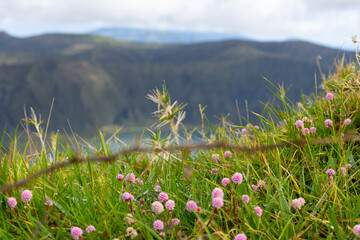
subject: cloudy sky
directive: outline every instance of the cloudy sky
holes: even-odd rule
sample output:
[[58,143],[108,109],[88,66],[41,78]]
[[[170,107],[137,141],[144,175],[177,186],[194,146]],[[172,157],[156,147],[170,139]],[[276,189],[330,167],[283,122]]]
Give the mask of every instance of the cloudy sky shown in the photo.
[[355,49],[350,37],[356,35],[360,36],[360,0],[85,0],[0,0],[0,31],[4,30],[16,36],[27,36],[50,32],[84,33],[102,27],[113,27],[117,26],[128,27],[182,30],[211,31],[224,31],[242,34],[256,40],[274,40],[301,39],[339,48]]

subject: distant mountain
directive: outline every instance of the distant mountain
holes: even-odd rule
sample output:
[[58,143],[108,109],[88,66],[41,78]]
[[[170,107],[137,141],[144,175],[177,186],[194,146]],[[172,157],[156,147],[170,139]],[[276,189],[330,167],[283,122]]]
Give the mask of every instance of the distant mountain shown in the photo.
[[61,129],[67,126],[68,118],[75,130],[88,129],[98,126],[115,124],[122,125],[146,125],[155,121],[150,112],[156,111],[156,106],[144,97],[152,88],[160,87],[165,79],[173,100],[188,103],[186,122],[197,125],[200,120],[198,108],[199,104],[208,106],[205,111],[211,122],[223,114],[231,113],[230,119],[238,123],[235,100],[238,100],[241,114],[245,116],[245,100],[248,100],[250,110],[261,112],[263,108],[259,101],[265,102],[272,98],[272,93],[265,87],[269,85],[262,76],[266,77],[276,85],[284,83],[285,87],[291,87],[287,95],[293,100],[299,100],[302,91],[306,94],[314,92],[314,74],[317,70],[316,59],[318,55],[322,56],[321,66],[324,72],[328,72],[336,56],[345,54],[348,60],[353,54],[319,46],[304,42],[255,42],[238,40],[181,45],[157,45],[123,42],[104,37],[89,35],[73,35],[53,34],[20,39],[9,37],[1,37],[7,41],[0,41],[0,129],[4,126],[15,127],[23,117],[23,106],[31,106],[45,118],[48,114],[52,99],[56,98],[50,125],[51,129]]
[[229,40],[247,40],[247,38],[240,34],[227,33],[209,32],[178,31],[158,30],[153,30],[130,28],[103,28],[90,32],[90,34],[103,36],[110,37],[115,39],[133,42],[143,43],[162,44],[190,44],[194,43],[207,42]]

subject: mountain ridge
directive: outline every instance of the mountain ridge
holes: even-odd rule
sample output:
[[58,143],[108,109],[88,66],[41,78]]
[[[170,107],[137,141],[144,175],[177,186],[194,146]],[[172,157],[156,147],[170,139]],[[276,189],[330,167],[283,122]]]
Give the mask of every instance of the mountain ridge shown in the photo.
[[51,129],[60,129],[67,126],[68,118],[75,129],[88,129],[105,125],[145,126],[156,121],[148,117],[157,108],[145,98],[151,89],[162,86],[164,79],[173,98],[188,104],[186,122],[195,125],[200,121],[198,104],[207,105],[206,113],[211,121],[216,121],[216,116],[231,113],[230,120],[237,122],[237,109],[235,105],[236,99],[240,104],[240,111],[243,115],[247,108],[242,104],[247,98],[250,110],[261,112],[263,107],[258,101],[267,102],[271,93],[267,90],[264,76],[273,81],[275,85],[284,83],[285,86],[293,86],[288,93],[291,100],[298,100],[302,92],[311,93],[314,88],[314,74],[317,69],[316,57],[320,54],[323,58],[321,65],[325,73],[329,71],[335,57],[344,54],[347,60],[353,56],[353,52],[345,52],[300,41],[284,42],[256,42],[236,40],[190,44],[159,45],[134,43],[114,40],[109,38],[87,35],[49,34],[29,38],[9,40],[0,45],[0,128],[5,125],[14,128],[22,118],[24,105],[31,106],[43,116],[47,116],[53,97],[55,101],[50,125]]

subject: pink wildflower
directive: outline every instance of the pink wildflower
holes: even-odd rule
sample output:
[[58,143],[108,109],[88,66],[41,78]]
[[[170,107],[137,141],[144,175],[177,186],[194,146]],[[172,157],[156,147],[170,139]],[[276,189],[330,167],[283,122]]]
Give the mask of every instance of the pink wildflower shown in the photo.
[[135,183],[136,178],[134,174],[132,173],[128,174],[127,175],[125,178],[125,181],[128,182]]
[[141,184],[139,185],[143,185],[143,181],[141,179],[137,178],[136,177],[135,182]]
[[344,122],[345,125],[349,125],[351,123],[351,119],[346,119]]
[[134,196],[131,194],[127,192],[126,192],[122,195],[123,201],[130,202],[132,200],[134,200]]
[[159,235],[162,239],[163,238],[165,237],[165,233],[164,232],[160,232]]
[[158,196],[159,201],[162,202],[163,202],[169,199],[169,198],[167,194],[163,192],[161,192]]
[[33,196],[31,191],[30,190],[26,190],[22,192],[21,195],[21,200],[25,203],[27,203],[31,200],[32,196]]
[[302,206],[306,203],[304,198],[301,197],[297,199],[300,201],[300,202]]
[[241,130],[241,133],[244,135],[248,134],[247,133],[247,128],[246,130],[245,128]]
[[332,120],[328,119],[327,120],[326,118],[325,123],[326,128],[330,128],[332,125]]
[[234,240],[247,240],[247,239],[246,235],[242,233],[243,234],[239,234],[235,236]]
[[346,167],[348,169],[352,168],[352,165],[351,164],[347,164]]
[[117,180],[121,181],[124,177],[124,175],[120,174],[118,174],[116,178],[117,178]]
[[291,204],[294,209],[301,209],[302,205],[301,201],[298,199],[293,199]]
[[265,181],[261,180],[259,180],[258,183],[258,187],[263,188],[265,191],[266,189],[266,185]]
[[257,131],[259,128],[259,126],[255,125],[254,127]]
[[168,200],[165,204],[165,208],[170,211],[173,211],[175,207],[175,202],[172,200]]
[[156,192],[161,191],[161,186],[160,185],[156,185],[154,188],[154,189]]
[[218,154],[212,154],[212,158],[215,163],[219,163],[218,162],[220,158],[220,155]]
[[86,232],[89,233],[97,230],[96,229],[94,226],[91,225],[86,228]]
[[199,214],[200,213],[202,209],[201,210],[201,206],[200,208],[198,205],[196,210]]
[[332,93],[327,93],[326,98],[328,100],[332,100],[334,96],[333,95]]
[[164,208],[161,202],[156,201],[152,203],[152,209],[155,214],[161,214],[164,210]]
[[45,203],[46,206],[53,206],[53,204],[51,200],[46,200]]
[[217,168],[213,168],[211,172],[214,176],[217,172],[219,170]]
[[232,155],[233,154],[229,151],[225,151],[224,156],[226,158],[230,158]]
[[81,237],[83,233],[83,231],[78,227],[73,227],[71,230],[71,236],[76,240],[80,238],[78,237]]
[[232,181],[237,184],[241,184],[243,180],[243,177],[241,173],[235,173],[232,177]]
[[242,199],[244,202],[245,203],[249,203],[250,199],[251,198],[247,195],[242,195]]
[[16,207],[17,203],[16,199],[13,197],[9,197],[8,199],[8,203],[10,208],[13,209]]
[[258,190],[258,186],[253,184],[252,185],[252,189],[253,189],[256,194]]
[[222,185],[225,186],[229,184],[230,183],[230,179],[228,178],[223,178],[221,182]]
[[160,231],[164,229],[164,223],[160,220],[156,220],[155,222],[154,220],[153,227],[155,230]]
[[220,188],[214,188],[212,192],[212,196],[211,194],[212,199],[216,198],[217,197],[223,198],[224,197],[224,193],[222,189]]
[[345,167],[341,167],[341,174],[344,176],[346,176],[347,170]]
[[180,220],[177,218],[175,218],[171,220],[171,225],[174,225],[172,226],[177,225],[180,223]]
[[217,197],[213,199],[212,203],[213,207],[217,209],[223,207],[224,203],[223,202],[223,198],[219,197]]
[[303,121],[299,120],[298,119],[295,123],[296,128],[300,128],[303,127]]
[[335,175],[336,171],[335,173],[335,170],[334,170],[330,168],[330,169],[327,170],[326,173],[329,177],[330,176]]
[[310,129],[310,133],[315,133],[316,132],[316,128],[315,127],[311,127]]
[[191,201],[188,201],[186,205],[187,205],[186,208],[187,211],[192,212],[193,210],[196,211],[197,209],[197,205],[194,201],[190,200]]
[[261,207],[258,206],[254,208],[254,209],[256,213],[259,217],[261,216],[263,212],[261,208]]
[[309,129],[307,128],[305,128],[302,130],[302,134],[305,135],[309,134]]
[[353,228],[353,230],[356,236],[360,236],[360,223],[359,225],[355,225]]

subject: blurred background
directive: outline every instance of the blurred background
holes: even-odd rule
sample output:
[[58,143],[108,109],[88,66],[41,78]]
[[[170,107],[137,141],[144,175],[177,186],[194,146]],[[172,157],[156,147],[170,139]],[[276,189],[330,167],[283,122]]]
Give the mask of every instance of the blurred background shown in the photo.
[[300,101],[302,93],[311,94],[321,82],[319,64],[324,75],[329,74],[336,58],[351,61],[354,57],[355,46],[351,38],[360,33],[360,5],[358,0],[256,0],[252,1],[230,0],[134,0],[130,1],[110,0],[74,0],[65,2],[60,0],[0,0],[0,129],[14,129],[24,117],[24,108],[28,111],[31,106],[46,121],[54,98],[50,124],[50,131],[66,129],[70,124],[76,132],[92,132],[96,127],[112,129],[116,126],[124,126],[129,129],[149,126],[157,120],[150,115],[158,108],[145,97],[153,88],[161,88],[165,81],[173,100],[187,103],[185,123],[190,126],[200,125],[199,104],[206,106],[205,113],[211,122],[217,122],[220,116],[230,114],[229,119],[235,124],[245,125],[247,121],[256,122],[257,118],[252,112],[261,114],[265,103],[277,104],[265,78],[277,86],[283,84],[291,101]]

